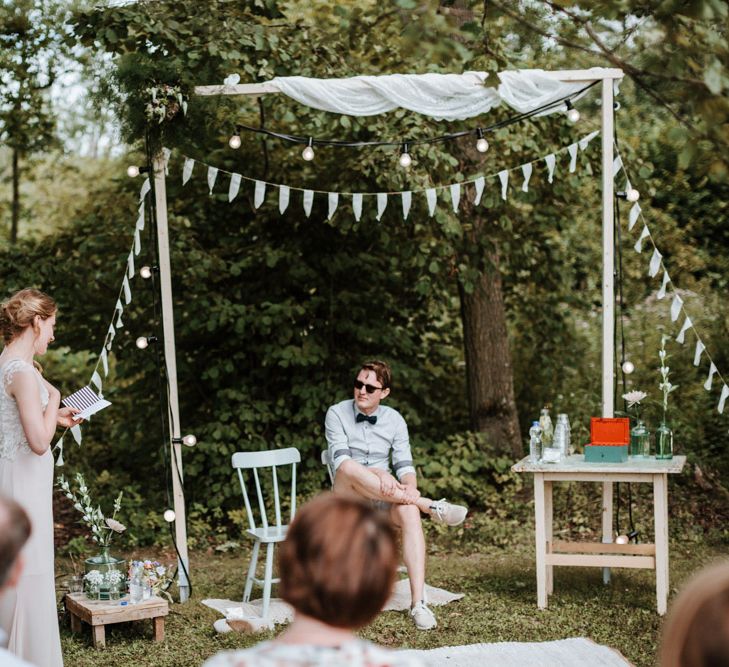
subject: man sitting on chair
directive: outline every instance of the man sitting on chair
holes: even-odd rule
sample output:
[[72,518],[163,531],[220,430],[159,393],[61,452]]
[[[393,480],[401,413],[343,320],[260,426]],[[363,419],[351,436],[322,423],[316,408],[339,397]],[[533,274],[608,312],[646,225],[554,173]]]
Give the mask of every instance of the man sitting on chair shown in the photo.
[[[425,544],[421,521],[421,512],[440,522],[453,526],[463,523],[467,512],[466,507],[422,497],[419,492],[410,447],[407,424],[398,411],[380,404],[390,393],[391,373],[389,366],[383,361],[370,361],[362,364],[354,382],[354,398],[331,406],[326,413],[325,428],[330,460],[335,471],[334,492],[368,499],[388,510],[391,518],[402,532],[403,558],[409,576],[412,602],[410,613],[418,629],[428,630],[436,627],[436,619],[424,600]],[[390,457],[396,478],[390,472]]]

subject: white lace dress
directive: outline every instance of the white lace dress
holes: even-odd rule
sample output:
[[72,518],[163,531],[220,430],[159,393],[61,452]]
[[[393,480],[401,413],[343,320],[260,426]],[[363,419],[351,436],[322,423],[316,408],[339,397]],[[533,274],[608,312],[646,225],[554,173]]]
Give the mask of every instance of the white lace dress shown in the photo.
[[54,464],[50,449],[40,457],[30,449],[22,427],[16,402],[7,392],[17,373],[32,373],[37,379],[41,406],[44,411],[50,397],[39,373],[30,363],[17,359],[10,359],[0,366],[0,494],[15,499],[28,513],[32,526],[32,533],[22,552],[24,568],[16,588],[7,590],[0,595],[0,625],[9,635],[8,650],[36,667],[62,667],[62,662],[55,589],[52,496]]

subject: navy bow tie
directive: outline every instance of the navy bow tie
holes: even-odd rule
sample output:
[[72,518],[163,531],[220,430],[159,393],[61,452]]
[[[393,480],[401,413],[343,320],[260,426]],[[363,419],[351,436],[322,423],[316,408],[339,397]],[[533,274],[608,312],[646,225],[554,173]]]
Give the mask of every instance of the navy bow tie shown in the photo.
[[358,423],[366,421],[373,425],[377,422],[377,416],[373,415],[372,416],[368,416],[362,413],[358,413],[356,417],[356,422]]

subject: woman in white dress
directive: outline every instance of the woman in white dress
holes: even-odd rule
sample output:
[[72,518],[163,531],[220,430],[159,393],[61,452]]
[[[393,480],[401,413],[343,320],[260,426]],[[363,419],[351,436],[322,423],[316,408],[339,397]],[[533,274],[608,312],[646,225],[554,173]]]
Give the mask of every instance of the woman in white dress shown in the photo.
[[44,379],[34,362],[34,356],[44,354],[53,337],[56,315],[56,304],[50,297],[36,290],[26,289],[18,292],[0,306],[0,330],[5,346],[0,356],[0,494],[14,499],[25,509],[31,521],[32,533],[21,554],[24,564],[23,573],[16,588],[3,593],[0,599],[0,625],[9,635],[8,650],[24,660],[40,667],[62,667],[62,660],[55,592],[52,496],[54,463],[50,447],[57,425],[72,426],[74,409],[60,407],[60,392]]

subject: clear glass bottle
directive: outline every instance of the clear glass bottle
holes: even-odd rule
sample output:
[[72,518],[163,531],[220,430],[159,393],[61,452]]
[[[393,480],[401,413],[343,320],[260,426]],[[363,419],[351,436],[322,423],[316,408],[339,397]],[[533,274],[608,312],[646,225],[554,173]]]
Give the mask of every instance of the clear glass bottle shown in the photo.
[[566,439],[565,456],[570,456],[574,454],[574,449],[572,445],[571,438],[571,428],[568,416],[566,413],[560,413],[557,417],[557,423],[563,423],[565,428],[566,434]]
[[539,421],[539,425],[542,430],[542,442],[543,448],[552,446],[554,430],[548,408],[544,407],[541,411]]
[[137,572],[133,572],[129,582],[129,602],[132,604],[136,604],[142,601],[143,597],[143,586],[141,578]]
[[657,429],[655,433],[656,451],[656,459],[673,459],[673,433],[670,427],[663,421]]
[[542,431],[538,421],[534,421],[529,431],[530,438],[529,451],[529,458],[531,463],[538,463],[542,457]]
[[630,435],[630,443],[629,452],[631,457],[636,458],[648,458],[650,455],[650,433],[645,424],[641,419],[637,419],[636,424],[631,430]]

